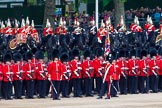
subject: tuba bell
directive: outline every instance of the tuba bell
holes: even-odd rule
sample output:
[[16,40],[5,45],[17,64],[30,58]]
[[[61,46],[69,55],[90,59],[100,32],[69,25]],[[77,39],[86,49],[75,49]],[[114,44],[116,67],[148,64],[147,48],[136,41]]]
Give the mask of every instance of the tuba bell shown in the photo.
[[16,48],[18,43],[16,38],[12,39],[9,43],[9,48],[13,50],[14,49]]
[[162,41],[162,33],[160,34],[156,37],[156,43],[158,43],[161,39]]

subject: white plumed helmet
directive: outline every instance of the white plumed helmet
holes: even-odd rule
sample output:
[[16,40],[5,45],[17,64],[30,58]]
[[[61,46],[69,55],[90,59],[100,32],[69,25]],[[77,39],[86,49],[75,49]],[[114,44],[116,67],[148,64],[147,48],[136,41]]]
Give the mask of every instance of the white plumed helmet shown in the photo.
[[31,25],[34,29],[34,20],[32,20]]
[[105,25],[103,21],[103,18],[101,21],[101,27],[105,27]]
[[29,17],[27,15],[26,21],[26,25],[29,25],[30,24]]
[[11,23],[9,18],[7,22],[7,27],[11,27]]
[[4,22],[2,20],[1,25],[1,29],[5,28]]
[[47,19],[46,26],[47,27],[51,27],[51,25],[49,21],[49,19]]
[[25,25],[25,20],[23,19],[22,18],[21,27],[24,27]]
[[15,27],[16,27],[20,26],[18,24],[18,22],[15,18]]

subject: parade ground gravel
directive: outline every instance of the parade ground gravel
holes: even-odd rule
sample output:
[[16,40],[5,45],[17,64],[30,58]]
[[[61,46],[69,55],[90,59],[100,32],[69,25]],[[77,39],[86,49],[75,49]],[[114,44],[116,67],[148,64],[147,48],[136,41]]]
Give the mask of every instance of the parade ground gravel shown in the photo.
[[152,93],[148,94],[136,94],[130,95],[132,94],[126,95],[119,95],[119,97],[115,97],[110,99],[111,100],[104,99],[106,97],[103,97],[103,99],[96,99],[97,97],[98,96],[91,97],[73,98],[75,97],[67,98],[61,98],[61,100],[52,100],[51,98],[41,99],[30,99],[14,100],[16,99],[10,100],[0,100],[0,108],[162,108],[162,93]]

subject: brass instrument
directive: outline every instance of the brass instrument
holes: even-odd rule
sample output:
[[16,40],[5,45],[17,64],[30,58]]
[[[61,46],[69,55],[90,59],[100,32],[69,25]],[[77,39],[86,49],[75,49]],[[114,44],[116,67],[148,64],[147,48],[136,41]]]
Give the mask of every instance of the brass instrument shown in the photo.
[[156,37],[156,43],[157,43],[162,40],[162,33],[160,34]]
[[11,48],[12,50],[16,48],[18,44],[25,43],[26,43],[26,39],[24,40],[21,39],[22,35],[25,35],[23,34],[17,34],[16,38],[12,39],[9,43],[10,50]]

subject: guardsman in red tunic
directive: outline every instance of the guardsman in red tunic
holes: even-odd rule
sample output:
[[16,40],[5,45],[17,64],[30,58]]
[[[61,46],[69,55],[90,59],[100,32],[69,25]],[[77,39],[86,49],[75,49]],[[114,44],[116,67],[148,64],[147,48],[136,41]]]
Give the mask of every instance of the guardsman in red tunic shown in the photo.
[[53,95],[52,96],[53,100],[60,100],[59,96],[60,90],[60,85],[62,77],[61,68],[61,62],[59,60],[59,50],[58,49],[54,49],[53,52],[52,56],[53,54],[53,62],[52,63],[48,65],[48,78],[51,82],[52,90]]
[[128,88],[129,86],[129,92],[133,94],[137,94],[138,81],[138,77],[139,71],[138,72],[139,67],[138,64],[138,60],[136,58],[136,54],[137,56],[136,52],[137,51],[133,49],[130,51],[131,59],[130,58],[128,62],[129,72],[129,79],[128,84],[129,82]]
[[3,61],[2,63],[3,59],[3,55],[1,51],[0,53],[0,100],[2,97],[2,87],[3,75]]
[[105,25],[102,19],[101,21],[101,26],[98,30],[97,34],[98,40],[99,43],[103,43],[104,44],[107,33],[107,30],[105,29]]
[[107,95],[105,99],[110,99],[111,95],[110,97],[110,90],[111,92],[110,88],[111,90],[112,76],[112,72],[111,74],[110,69],[112,65],[111,66],[112,60],[112,55],[110,52],[109,54],[106,58],[106,62],[105,71],[102,84],[101,89],[99,95],[100,96],[96,99],[102,99],[102,96],[104,96],[105,91],[108,91]]
[[159,47],[158,52],[158,53],[160,57],[159,61],[158,59],[159,65],[159,81],[158,88],[161,92],[162,90],[162,58],[161,60],[162,54],[162,47]]
[[151,60],[149,64],[151,74],[150,72],[150,83],[151,85],[150,86],[153,93],[157,93],[158,91],[158,85],[159,75],[159,71],[160,67],[159,69],[159,64],[157,60],[156,59],[157,52],[155,48],[152,48],[150,52],[151,58]]
[[113,56],[112,65],[110,69],[110,73],[112,73],[112,82],[111,86],[112,84],[111,91],[111,97],[118,97],[117,94],[117,93],[119,89],[118,86],[119,88],[118,84],[119,85],[120,74],[120,70],[117,60],[116,52],[111,52]]
[[127,94],[127,88],[128,74],[128,68],[129,70],[128,65],[128,61],[126,59],[126,50],[122,49],[119,51],[119,57],[120,57],[118,61],[119,68],[120,72],[120,79],[119,84],[120,90],[120,94]]
[[89,53],[91,53],[90,50],[86,49],[84,52],[84,55],[85,59],[82,64],[83,76],[85,83],[85,95],[88,96],[93,96],[92,93],[92,86],[93,80],[92,80],[94,76],[94,64],[92,60],[90,60],[90,58],[91,54]]
[[62,62],[61,65],[62,80],[61,83],[62,86],[61,87],[62,92],[62,96],[66,98],[69,98],[69,83],[71,75],[71,70],[70,65],[68,52],[67,54],[66,52],[62,54],[60,58],[61,62]]
[[50,19],[47,19],[46,26],[43,30],[43,35],[45,36],[49,36],[54,35],[53,28],[52,28],[50,23],[49,20]]
[[147,52],[146,50],[142,50],[141,52],[141,56],[142,58],[139,63],[139,68],[140,72],[139,77],[139,92],[142,93],[148,93],[149,89],[149,62],[146,60]]
[[82,76],[81,71],[82,70],[81,61],[79,59],[80,54],[79,49],[76,48],[72,50],[72,54],[73,60],[71,60],[71,69],[72,73],[71,77],[73,82],[74,90],[74,97],[81,97],[81,80]]
[[96,83],[96,90],[98,94],[99,94],[99,93],[101,89],[102,82],[105,71],[104,73],[104,66],[106,62],[104,60],[103,56],[103,52],[102,48],[97,48],[95,52],[96,52],[96,58],[93,60],[94,64],[94,71]]
[[39,43],[39,39],[38,32],[34,26],[34,20],[32,20],[31,27],[30,31],[29,31],[34,40],[38,43]]
[[4,97],[6,100],[10,99],[8,100],[13,99],[11,97],[12,93],[12,89],[13,77],[12,66],[11,61],[11,57],[12,59],[11,52],[10,54],[9,52],[5,54],[4,58],[5,64],[3,66],[3,89]]
[[34,71],[35,67],[33,63],[32,62],[33,55],[32,52],[31,53],[30,51],[26,53],[26,58],[28,62],[24,65],[25,74],[26,86],[26,98],[32,99],[34,94],[34,87],[35,89],[34,84],[35,84],[34,81],[36,78],[36,72]]
[[13,85],[14,84],[15,99],[22,99],[22,89],[24,77],[24,71],[23,67],[20,63],[21,59],[22,59],[22,55],[19,53],[15,53],[13,54],[13,58],[15,62],[15,64],[13,66],[13,70],[14,76],[13,77],[14,81]]
[[47,70],[47,66],[44,62],[43,59],[44,61],[44,52],[42,51],[37,51],[36,54],[36,58],[38,61],[35,66],[35,69],[37,77],[35,78],[37,78],[37,82],[38,92],[39,98],[45,98],[46,92],[46,86],[47,74],[48,74]]

